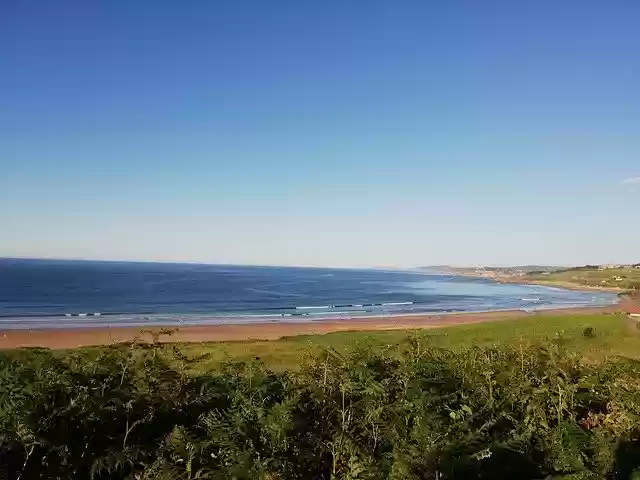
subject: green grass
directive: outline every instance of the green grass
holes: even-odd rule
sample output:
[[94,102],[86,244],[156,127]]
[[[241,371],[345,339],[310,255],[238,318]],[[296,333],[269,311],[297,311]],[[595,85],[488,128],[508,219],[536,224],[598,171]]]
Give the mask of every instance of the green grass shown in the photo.
[[[590,359],[600,359],[610,356],[622,356],[630,358],[640,358],[640,332],[632,321],[622,315],[605,314],[548,316],[535,314],[526,318],[425,330],[360,331],[332,333],[323,335],[299,336],[273,341],[253,341],[189,344],[165,344],[159,348],[166,351],[177,347],[181,353],[191,360],[192,368],[199,373],[216,368],[225,362],[258,359],[274,370],[296,370],[308,359],[326,347],[342,352],[355,348],[392,349],[414,337],[422,339],[425,345],[453,349],[462,349],[472,346],[488,346],[513,343],[532,343],[543,340],[561,337],[568,349]],[[595,332],[594,338],[585,338],[583,331],[590,326]]]
[[602,270],[596,269],[574,269],[563,271],[553,272],[547,275],[535,274],[527,276],[531,279],[548,282],[559,282],[596,287],[613,287],[623,289],[631,289],[640,285],[640,269],[632,268],[620,268],[616,269],[606,269]]
[[[218,369],[228,362],[259,360],[267,367],[276,371],[297,370],[307,361],[325,349],[346,352],[354,349],[393,350],[401,349],[410,339],[418,338],[424,346],[461,350],[474,346],[485,347],[502,345],[525,344],[560,338],[569,351],[580,354],[587,360],[600,360],[609,357],[622,357],[640,359],[640,331],[635,322],[620,314],[564,315],[557,316],[533,314],[528,317],[519,317],[508,320],[430,329],[337,332],[321,335],[302,335],[278,340],[188,343],[162,343],[157,346],[158,351],[169,357],[174,356],[176,351],[187,358],[191,371],[198,374]],[[84,356],[97,357],[107,348],[130,348],[126,346],[113,347],[91,347],[74,350]],[[13,350],[12,356],[28,355],[33,349]],[[583,334],[586,328],[593,329],[595,336],[587,339]],[[55,353],[61,357],[70,352],[62,350]]]

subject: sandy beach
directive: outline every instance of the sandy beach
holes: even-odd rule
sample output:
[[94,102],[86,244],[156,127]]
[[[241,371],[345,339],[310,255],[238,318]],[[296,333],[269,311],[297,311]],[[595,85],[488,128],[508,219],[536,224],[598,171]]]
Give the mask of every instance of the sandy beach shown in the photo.
[[510,279],[500,278],[497,281],[501,283],[511,283],[523,285],[536,285],[563,289],[567,290],[582,291],[606,292],[613,293],[624,293],[628,291],[628,289],[624,288],[605,286],[584,285],[580,285],[569,282],[565,282],[556,280],[552,281],[538,280]]
[[[519,310],[433,315],[366,317],[355,319],[342,319],[295,323],[276,323],[234,324],[203,326],[189,326],[181,327],[170,336],[162,336],[161,342],[204,342],[258,340],[273,340],[284,337],[302,335],[319,335],[333,332],[348,331],[373,331],[397,329],[422,329],[505,320],[534,316],[593,314],[621,312],[623,307],[619,304],[604,307],[572,308],[529,311]],[[42,347],[56,349],[62,349],[130,342],[136,339],[150,341],[150,335],[141,327],[118,327],[106,328],[8,330],[0,330],[0,349],[27,347]],[[160,331],[160,327],[146,330]]]

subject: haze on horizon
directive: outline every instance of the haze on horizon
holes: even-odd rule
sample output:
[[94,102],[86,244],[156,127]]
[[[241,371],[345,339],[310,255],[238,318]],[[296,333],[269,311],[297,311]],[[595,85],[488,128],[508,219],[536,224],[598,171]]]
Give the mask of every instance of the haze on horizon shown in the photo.
[[98,5],[76,0],[2,3],[0,14],[0,257],[29,257],[202,262],[207,263],[336,266],[509,265],[567,265],[638,262],[640,187],[640,37],[637,33],[640,3],[620,1],[601,3],[540,1],[526,6],[503,0],[485,2],[368,1],[366,7],[335,1],[316,3],[211,2],[187,8],[179,3],[116,0]]

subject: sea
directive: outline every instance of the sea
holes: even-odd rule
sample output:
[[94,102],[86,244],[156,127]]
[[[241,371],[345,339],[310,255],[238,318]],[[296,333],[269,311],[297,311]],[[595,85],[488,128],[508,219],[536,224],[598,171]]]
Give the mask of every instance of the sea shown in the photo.
[[503,284],[487,279],[449,275],[423,269],[401,270],[312,268],[185,264],[10,259],[0,259],[0,329],[61,328],[120,326],[167,326],[278,322],[311,322],[323,319],[346,319],[367,316],[408,315],[519,309],[529,310],[609,305],[616,302],[616,295],[604,292],[586,292],[531,285]]

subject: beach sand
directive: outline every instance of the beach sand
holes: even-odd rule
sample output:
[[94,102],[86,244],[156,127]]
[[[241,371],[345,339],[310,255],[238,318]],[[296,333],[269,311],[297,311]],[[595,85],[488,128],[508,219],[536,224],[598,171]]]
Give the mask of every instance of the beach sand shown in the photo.
[[[170,336],[162,336],[160,340],[164,342],[206,342],[256,340],[273,340],[284,337],[302,335],[316,335],[344,331],[370,331],[400,329],[422,329],[514,319],[533,316],[594,314],[623,312],[621,304],[604,307],[573,308],[531,311],[516,310],[438,315],[392,316],[342,319],[295,323],[269,323],[199,326],[182,326]],[[159,331],[161,328],[124,327],[97,328],[12,330],[0,330],[0,349],[27,347],[43,347],[55,349],[61,349],[131,342],[137,338],[148,342],[151,336],[143,330]]]

